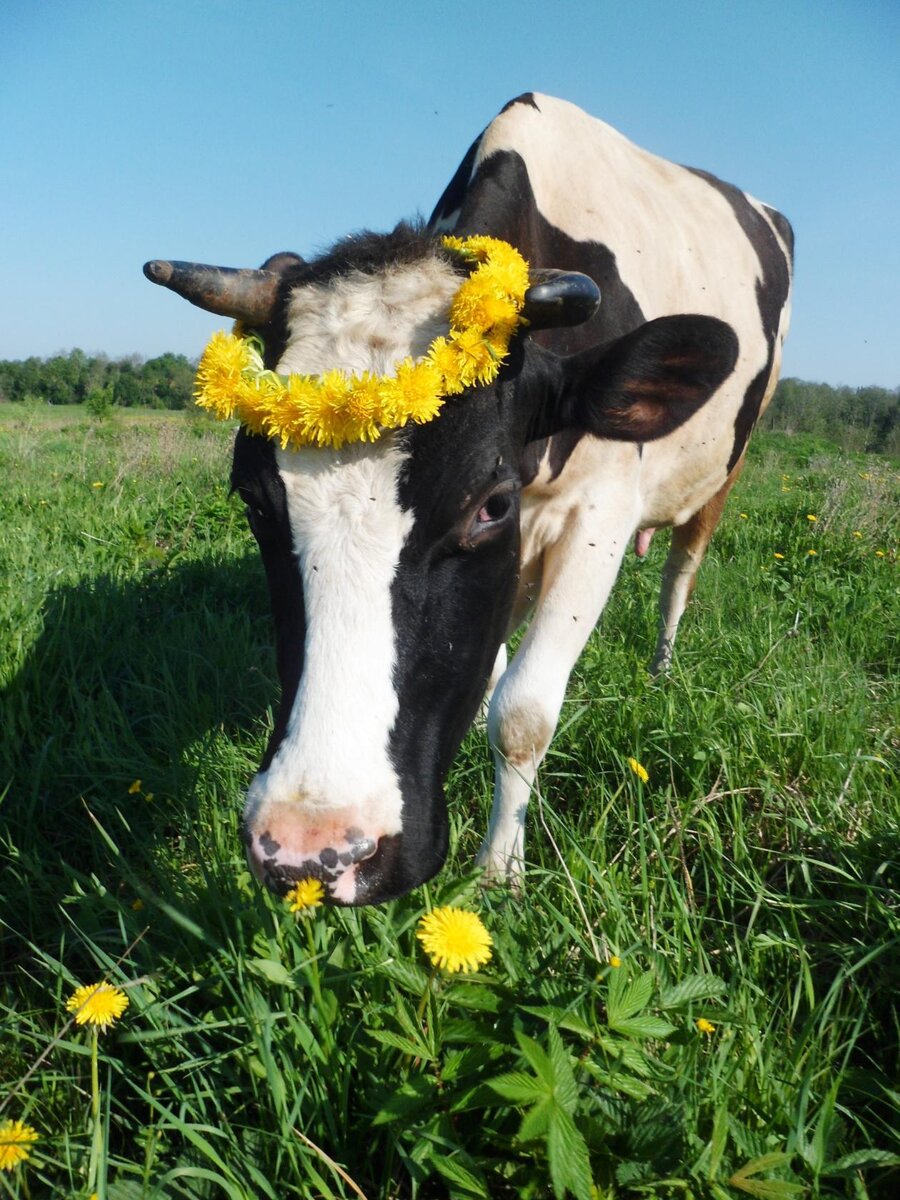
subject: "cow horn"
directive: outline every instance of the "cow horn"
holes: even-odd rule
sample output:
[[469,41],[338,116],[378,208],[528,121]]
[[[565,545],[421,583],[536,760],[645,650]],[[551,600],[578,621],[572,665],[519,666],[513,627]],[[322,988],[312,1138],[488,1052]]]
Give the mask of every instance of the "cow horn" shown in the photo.
[[600,291],[593,279],[582,273],[550,269],[534,269],[530,271],[530,285],[525,294],[522,314],[528,321],[531,329],[570,327],[584,323],[594,315],[600,303]]
[[237,319],[251,326],[267,324],[274,313],[281,276],[277,271],[227,268],[181,261],[153,260],[143,266],[144,275],[151,281],[168,288],[204,310]]

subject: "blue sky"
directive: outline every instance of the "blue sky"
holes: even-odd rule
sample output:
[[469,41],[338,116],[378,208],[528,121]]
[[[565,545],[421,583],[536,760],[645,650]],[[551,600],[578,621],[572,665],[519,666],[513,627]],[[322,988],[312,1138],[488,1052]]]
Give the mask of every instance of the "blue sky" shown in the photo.
[[0,12],[0,358],[44,356],[79,346],[90,353],[155,355],[170,350],[195,357],[221,322],[143,280],[142,261],[159,256],[252,267],[281,248],[311,254],[352,229],[389,229],[400,217],[429,212],[470,142],[507,99],[530,89],[571,99],[657,154],[709,170],[783,210],[797,234],[797,286],[783,373],[838,384],[900,386],[900,4],[895,0],[586,0],[419,3],[352,0],[177,0],[57,3],[4,0]]

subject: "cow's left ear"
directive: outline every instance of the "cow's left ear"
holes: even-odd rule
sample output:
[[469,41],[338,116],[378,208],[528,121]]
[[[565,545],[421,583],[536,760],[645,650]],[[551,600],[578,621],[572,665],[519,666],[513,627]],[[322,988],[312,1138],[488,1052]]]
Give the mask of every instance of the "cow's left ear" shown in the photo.
[[707,401],[733,370],[738,355],[738,340],[731,326],[717,319],[698,315],[680,315],[654,319],[614,342],[562,359],[563,380],[561,402],[555,415],[560,427],[580,428],[601,437],[630,441],[648,441],[665,436],[688,420]]

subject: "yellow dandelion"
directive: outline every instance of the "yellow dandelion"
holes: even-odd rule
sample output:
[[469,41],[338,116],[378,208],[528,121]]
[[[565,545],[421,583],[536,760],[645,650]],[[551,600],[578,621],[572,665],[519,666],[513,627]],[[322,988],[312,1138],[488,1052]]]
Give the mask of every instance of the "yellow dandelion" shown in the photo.
[[319,879],[307,878],[298,883],[286,893],[284,899],[292,912],[297,913],[321,906],[324,900],[325,892],[324,885]]
[[715,1030],[716,1026],[705,1018],[699,1018],[695,1023],[697,1029],[700,1032],[707,1035],[712,1034]]
[[875,555],[876,556],[881,557],[885,557],[885,551],[880,549],[878,549],[874,551]]
[[94,481],[91,486],[95,489],[99,489],[104,487],[104,483],[101,481]]
[[740,519],[748,519],[748,514],[743,512],[742,511],[739,515]]
[[450,907],[443,907],[434,910],[421,918],[416,936],[421,942],[434,967],[442,967],[452,973],[473,971],[490,960],[492,939],[478,915],[467,910]]
[[493,374],[496,361],[496,355],[479,331],[472,329],[452,330],[449,339],[459,353],[458,368],[460,382],[466,387],[489,382]]
[[0,1170],[12,1171],[18,1164],[28,1159],[34,1142],[40,1137],[34,1128],[20,1120],[14,1120],[6,1119],[0,1123]]
[[[322,375],[318,382],[311,380],[309,390],[301,393],[302,399],[306,406],[307,436],[311,443],[339,449],[347,439],[348,424],[346,402],[351,386],[351,380],[336,369]],[[282,434],[282,442],[286,445],[285,430]]]
[[451,324],[456,328],[469,326],[483,333],[497,326],[515,327],[517,316],[517,309],[512,299],[502,294],[496,294],[493,289],[485,289],[478,273],[462,284],[453,300],[450,311]]
[[627,761],[632,772],[640,779],[642,783],[647,783],[649,779],[649,774],[639,761],[630,756]]
[[66,1002],[66,1010],[74,1014],[77,1025],[90,1024],[104,1030],[115,1023],[122,1015],[129,1005],[129,999],[123,991],[106,982],[101,982],[96,984],[79,987]]
[[806,519],[811,522],[816,522],[817,520],[817,516],[813,514],[807,514],[807,518]]
[[777,559],[782,560],[785,558],[784,554],[779,552],[774,552],[773,557]]
[[345,402],[345,413],[349,436],[348,440],[360,441],[375,441],[380,435],[379,425],[383,418],[382,382],[378,377],[365,372],[362,376],[353,377]]
[[464,391],[464,386],[460,378],[460,370],[461,356],[456,346],[445,337],[439,337],[434,340],[429,350],[429,359],[434,365],[443,379],[443,390],[446,395],[454,395]]
[[236,395],[243,389],[243,372],[253,364],[247,343],[241,339],[222,330],[214,334],[203,353],[198,368],[196,380],[195,399],[197,404],[208,409],[220,419],[230,419],[234,412]]
[[858,530],[854,530],[852,533],[853,537],[858,539],[862,538],[862,532]]
[[142,782],[139,777],[132,782],[128,789],[128,794],[134,795],[140,793],[142,789]]
[[609,958],[609,966],[613,968],[619,968],[621,965],[621,958],[616,955],[611,955]]
[[814,549],[810,549],[806,552],[808,556],[816,556],[818,552]]
[[435,417],[445,401],[441,394],[442,374],[439,366],[430,358],[416,364],[407,358],[397,368],[394,388],[389,392],[395,410],[391,415],[391,426],[402,425],[409,419],[416,423],[426,423]]

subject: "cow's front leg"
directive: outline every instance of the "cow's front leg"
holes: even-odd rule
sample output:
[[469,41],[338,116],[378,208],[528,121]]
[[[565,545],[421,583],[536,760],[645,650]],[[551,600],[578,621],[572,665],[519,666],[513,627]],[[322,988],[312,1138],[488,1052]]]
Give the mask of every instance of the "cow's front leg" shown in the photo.
[[[523,871],[525,814],[537,771],[556,728],[570,673],[605,605],[636,522],[631,514],[622,518],[615,529],[598,533],[592,519],[573,518],[562,539],[545,552],[542,589],[535,615],[513,661],[495,688],[488,715],[488,732],[495,763],[495,792],[488,832],[476,861],[486,871],[486,879],[516,881]],[[599,504],[586,515],[595,518],[605,510]]]

